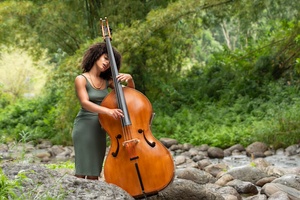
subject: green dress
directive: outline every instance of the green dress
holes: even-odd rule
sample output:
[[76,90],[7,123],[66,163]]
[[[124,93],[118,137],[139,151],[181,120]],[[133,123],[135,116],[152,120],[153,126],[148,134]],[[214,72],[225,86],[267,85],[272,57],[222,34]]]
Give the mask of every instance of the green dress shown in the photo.
[[[100,176],[105,155],[106,149],[106,133],[99,123],[98,117],[98,113],[93,113],[82,108],[81,108],[76,117],[74,121],[72,136],[75,154],[75,174],[77,175],[96,176]],[[99,90],[92,87],[92,86],[85,76],[87,82],[86,87],[90,102],[91,101],[99,105],[106,96],[107,96],[108,92],[107,85],[108,87],[108,82],[106,82],[106,86],[104,90]]]

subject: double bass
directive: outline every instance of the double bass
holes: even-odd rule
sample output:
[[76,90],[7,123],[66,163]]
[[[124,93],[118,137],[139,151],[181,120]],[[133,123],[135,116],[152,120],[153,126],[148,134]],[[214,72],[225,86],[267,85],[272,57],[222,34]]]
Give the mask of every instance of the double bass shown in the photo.
[[174,177],[174,164],[172,156],[166,147],[158,140],[153,136],[150,127],[152,122],[153,114],[152,105],[146,96],[137,90],[127,87],[122,86],[116,78],[118,72],[111,44],[111,36],[107,18],[103,21],[101,17],[100,22],[103,37],[106,43],[114,85],[114,90],[110,92],[100,105],[111,109],[118,108],[122,110],[124,117],[117,119],[104,114],[99,114],[98,117],[100,123],[110,137],[111,145],[105,160],[104,167],[104,177],[106,182],[114,184],[118,186],[126,191],[135,198],[145,198],[149,196],[157,194],[171,183]]

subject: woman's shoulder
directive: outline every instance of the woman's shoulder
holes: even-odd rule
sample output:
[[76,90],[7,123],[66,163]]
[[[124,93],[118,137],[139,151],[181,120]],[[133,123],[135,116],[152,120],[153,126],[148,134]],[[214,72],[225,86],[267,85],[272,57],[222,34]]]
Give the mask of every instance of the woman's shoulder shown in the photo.
[[78,75],[77,75],[75,79],[87,79],[87,73],[83,73]]
[[86,79],[86,75],[84,72],[83,74],[77,75],[75,79],[75,82],[81,82],[85,83],[87,78]]

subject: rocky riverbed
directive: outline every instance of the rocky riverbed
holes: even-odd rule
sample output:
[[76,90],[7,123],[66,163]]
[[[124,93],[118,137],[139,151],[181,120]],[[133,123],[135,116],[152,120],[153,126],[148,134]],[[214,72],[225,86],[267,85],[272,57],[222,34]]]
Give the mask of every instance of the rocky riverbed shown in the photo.
[[[280,149],[274,150],[270,148],[265,144],[261,142],[256,142],[246,147],[237,144],[227,149],[222,149],[206,145],[194,146],[190,144],[179,144],[176,140],[168,138],[159,139],[170,151],[173,156],[176,168],[175,173],[175,177],[172,183],[156,195],[146,198],[150,200],[174,200],[178,199],[189,200],[198,199],[253,200],[276,200],[274,199],[291,200],[300,199],[300,144],[292,145],[285,149]],[[94,181],[75,178],[72,169],[50,169],[44,164],[51,163],[58,163],[64,161],[74,161],[74,152],[72,146],[65,146],[53,145],[48,141],[41,141],[37,146],[30,143],[20,143],[0,144],[0,156],[1,160],[0,164],[4,174],[12,181],[20,180],[20,187],[14,189],[21,199],[99,199],[103,200],[116,199],[133,199],[130,195],[120,188],[112,184],[106,183],[102,177],[100,181]]]

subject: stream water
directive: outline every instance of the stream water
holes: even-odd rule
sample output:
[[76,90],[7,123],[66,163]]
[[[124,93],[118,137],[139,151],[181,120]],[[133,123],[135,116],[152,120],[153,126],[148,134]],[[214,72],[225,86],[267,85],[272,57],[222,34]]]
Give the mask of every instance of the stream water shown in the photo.
[[[299,167],[300,165],[300,155],[289,156],[278,154],[276,155],[268,156],[263,159],[268,162],[271,165],[282,168],[288,168]],[[216,160],[212,159],[212,162],[219,162],[221,161],[225,163],[229,166],[232,167],[236,167],[240,166],[247,165],[250,163],[251,163],[251,157],[249,157],[245,155],[232,155],[234,156],[225,157],[221,160]]]

